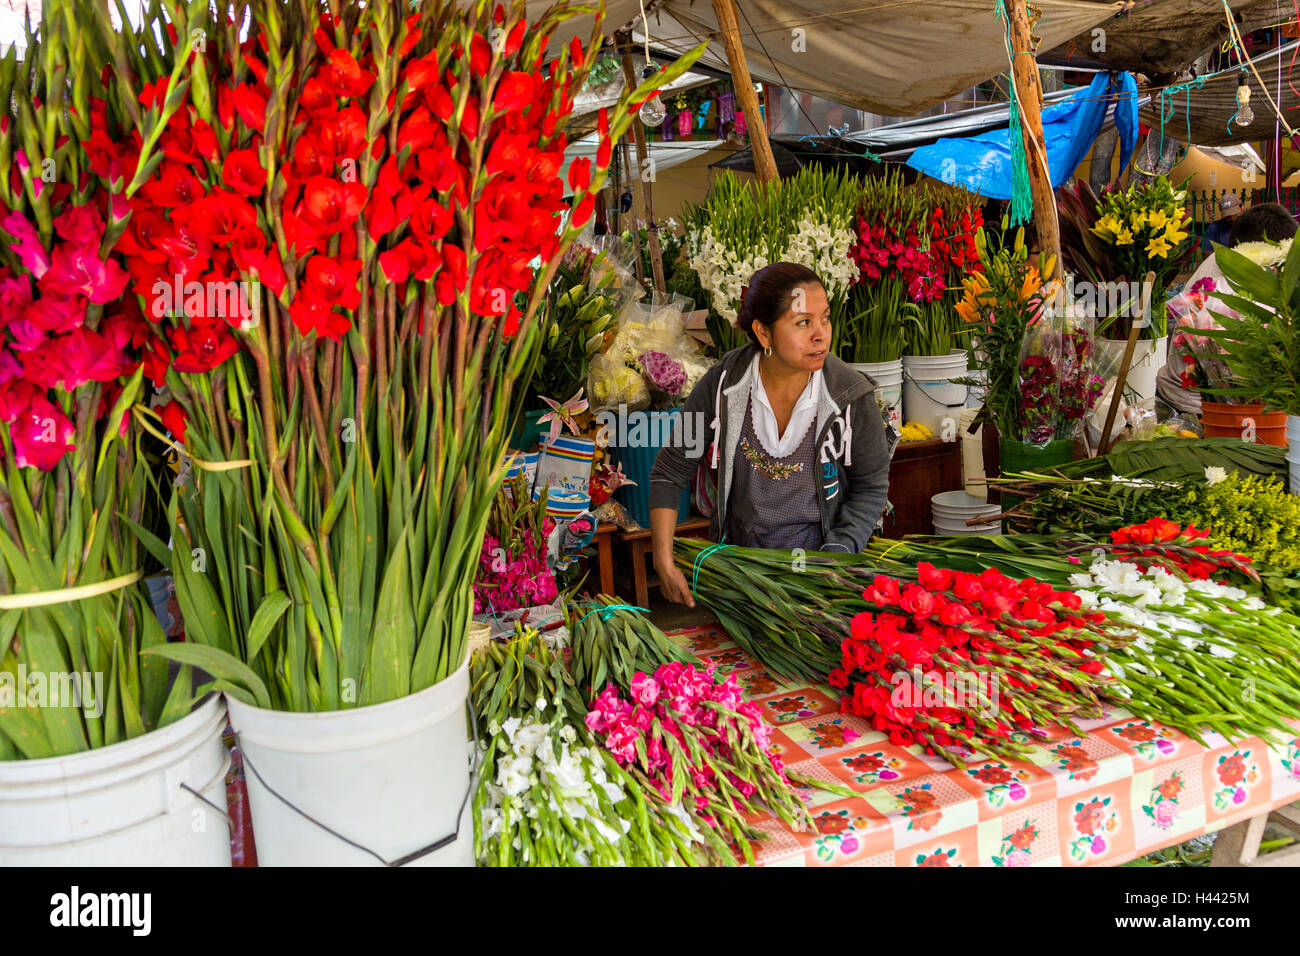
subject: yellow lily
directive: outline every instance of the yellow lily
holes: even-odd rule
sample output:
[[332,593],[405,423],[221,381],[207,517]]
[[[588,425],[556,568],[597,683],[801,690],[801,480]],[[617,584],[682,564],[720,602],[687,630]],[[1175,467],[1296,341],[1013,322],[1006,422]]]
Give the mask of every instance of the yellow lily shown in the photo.
[[1118,231],[1119,227],[1118,220],[1112,215],[1108,215],[1100,218],[1090,231],[1104,239],[1112,239]]
[[1159,235],[1151,238],[1146,247],[1146,251],[1151,257],[1165,258],[1168,254],[1170,246],[1164,235]]
[[1127,227],[1120,230],[1117,235],[1115,241],[1116,245],[1124,245],[1131,244],[1134,239],[1133,234]]

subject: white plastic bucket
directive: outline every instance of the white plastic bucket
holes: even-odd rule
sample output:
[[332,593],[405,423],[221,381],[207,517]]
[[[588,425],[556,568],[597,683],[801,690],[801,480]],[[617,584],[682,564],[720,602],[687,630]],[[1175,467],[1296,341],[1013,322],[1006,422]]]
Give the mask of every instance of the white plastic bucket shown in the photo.
[[933,524],[936,536],[952,537],[970,535],[989,535],[1001,533],[1001,522],[996,522],[971,526],[967,526],[964,522],[947,519],[933,518]]
[[[395,862],[455,834],[448,844],[405,863],[411,866],[472,866],[474,862],[470,803],[466,798],[470,784],[469,746],[465,708],[469,687],[468,658],[456,672],[434,686],[394,701],[346,710],[310,713],[271,711],[229,699],[230,715],[243,754],[259,866],[376,866]],[[323,827],[375,853],[382,859],[344,841]]]
[[968,519],[984,516],[991,517],[1000,513],[1000,506],[975,497],[961,490],[940,493],[932,497],[932,521],[936,534],[947,536],[999,533],[1000,522],[992,522],[971,526],[965,524]]
[[1300,416],[1292,415],[1287,418],[1287,429],[1288,445],[1286,453],[1286,459],[1289,464],[1289,487],[1291,493],[1300,495]]
[[211,695],[189,715],[163,728],[117,744],[68,756],[28,760],[0,761],[0,866],[231,866],[230,833],[225,819],[184,787],[190,786],[224,814],[226,807],[226,776],[231,757],[220,739],[226,724],[226,710],[220,695]]
[[[1156,394],[1156,378],[1161,368],[1166,364],[1168,349],[1168,336],[1157,340],[1140,339],[1136,342],[1125,384],[1125,393],[1131,392],[1138,397],[1137,406],[1153,410]],[[1125,340],[1098,338],[1099,351],[1114,358],[1114,369],[1109,377],[1115,378],[1127,344]]]
[[903,356],[904,383],[903,388],[903,414],[906,422],[914,422],[924,425],[937,435],[943,431],[945,418],[951,418],[956,423],[967,399],[967,387],[950,381],[967,376],[967,355],[965,351],[956,350],[945,356]]
[[865,374],[875,381],[878,387],[876,397],[883,411],[888,410],[887,422],[900,431],[903,423],[902,409],[903,359],[898,359],[893,361],[880,363],[847,363],[853,368]]

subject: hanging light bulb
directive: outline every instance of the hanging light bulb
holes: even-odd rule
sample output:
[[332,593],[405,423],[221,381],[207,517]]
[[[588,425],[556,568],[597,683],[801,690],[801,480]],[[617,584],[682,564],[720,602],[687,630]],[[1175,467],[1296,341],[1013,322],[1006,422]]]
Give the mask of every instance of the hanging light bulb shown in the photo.
[[1254,119],[1254,114],[1249,104],[1251,90],[1248,84],[1244,81],[1239,84],[1237,91],[1238,110],[1235,117],[1236,124],[1242,127],[1250,126]]
[[[658,127],[663,123],[667,115],[667,108],[660,96],[657,93],[643,103],[639,111],[640,118],[644,124],[650,127]],[[642,78],[646,79],[654,75],[658,70],[648,62],[642,72]]]

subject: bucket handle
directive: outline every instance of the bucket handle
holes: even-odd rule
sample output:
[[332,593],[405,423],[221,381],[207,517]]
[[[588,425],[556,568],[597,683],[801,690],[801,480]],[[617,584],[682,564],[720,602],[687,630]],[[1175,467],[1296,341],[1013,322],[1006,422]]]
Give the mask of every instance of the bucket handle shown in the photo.
[[264,788],[293,811],[341,841],[372,856],[386,867],[400,867],[421,858],[446,846],[457,840],[460,821],[470,797],[476,787],[481,762],[477,745],[478,736],[476,715],[472,705],[467,704],[472,724],[475,758],[469,784],[457,814],[455,828],[450,834],[424,847],[411,852],[390,862],[376,852],[344,836],[305,812],[268,785],[249,759],[246,751],[243,751],[243,760]]
[[[904,376],[906,380],[910,380],[914,386],[920,390],[930,401],[949,409],[961,408],[965,406],[965,398],[960,403],[952,404],[938,401],[930,394],[923,383],[918,380],[912,375],[905,371]],[[963,386],[967,391],[967,395],[969,395],[969,386]],[[950,384],[957,384],[948,379]]]

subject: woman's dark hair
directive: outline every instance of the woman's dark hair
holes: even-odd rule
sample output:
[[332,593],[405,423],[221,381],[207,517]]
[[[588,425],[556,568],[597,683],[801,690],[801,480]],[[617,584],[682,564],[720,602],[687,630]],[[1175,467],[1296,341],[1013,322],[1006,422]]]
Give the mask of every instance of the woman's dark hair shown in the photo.
[[754,323],[759,323],[770,329],[783,314],[791,308],[794,289],[808,283],[823,284],[816,273],[804,266],[788,262],[777,262],[758,269],[750,279],[739,310],[737,325],[747,333],[752,342],[759,344],[753,329]]
[[1296,220],[1285,207],[1275,202],[1254,205],[1240,214],[1233,220],[1230,230],[1230,243],[1234,246],[1240,243],[1267,240],[1277,242],[1294,236],[1297,230]]

